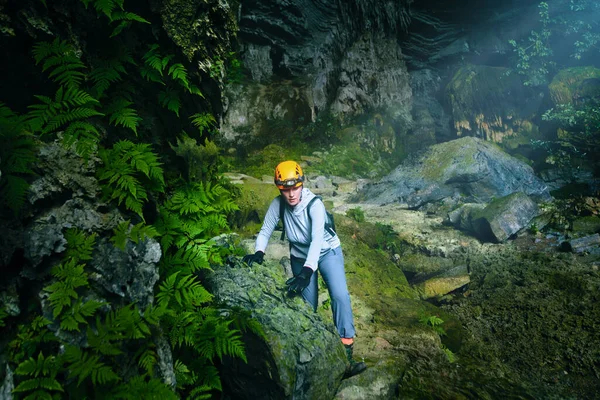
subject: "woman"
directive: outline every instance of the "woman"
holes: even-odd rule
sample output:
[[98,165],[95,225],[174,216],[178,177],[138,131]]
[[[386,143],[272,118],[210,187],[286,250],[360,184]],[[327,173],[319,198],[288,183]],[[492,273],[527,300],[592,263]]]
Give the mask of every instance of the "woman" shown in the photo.
[[262,264],[269,239],[282,215],[284,229],[290,243],[291,266],[294,276],[285,283],[291,293],[300,293],[316,312],[318,301],[318,273],[321,273],[329,291],[334,322],[343,344],[350,364],[346,377],[355,375],[367,368],[364,362],[355,362],[352,357],[355,332],[351,304],[346,282],[344,267],[344,259],[339,238],[333,230],[326,228],[327,215],[323,202],[308,189],[303,187],[305,177],[299,164],[294,161],[285,161],[276,166],[274,184],[279,188],[281,195],[273,200],[265,216],[263,224],[256,240],[255,253],[247,255],[242,259],[250,266],[255,262]]

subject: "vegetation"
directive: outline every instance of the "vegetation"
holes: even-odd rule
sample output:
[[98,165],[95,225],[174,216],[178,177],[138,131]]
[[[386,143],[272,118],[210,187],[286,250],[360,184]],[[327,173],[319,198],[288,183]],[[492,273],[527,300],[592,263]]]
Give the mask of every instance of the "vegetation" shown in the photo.
[[[138,399],[145,398],[208,398],[222,387],[215,363],[227,356],[246,360],[241,335],[246,329],[261,330],[245,313],[231,312],[225,316],[213,303],[212,295],[202,286],[198,271],[221,265],[229,250],[218,247],[209,239],[229,229],[228,219],[237,209],[219,174],[219,149],[210,139],[216,119],[198,84],[202,74],[161,40],[144,47],[137,44],[138,36],[151,37],[151,17],[126,10],[124,0],[81,0],[79,4],[89,10],[95,36],[106,34],[101,48],[79,48],[73,36],[61,35],[35,43],[30,51],[43,76],[45,94],[36,95],[24,113],[13,112],[9,104],[0,103],[0,154],[2,223],[16,223],[25,204],[29,182],[34,174],[38,147],[55,140],[84,159],[101,162],[96,175],[105,199],[126,218],[111,231],[85,231],[75,228],[63,231],[68,246],[61,256],[46,262],[50,273],[41,276],[43,302],[30,301],[31,306],[18,317],[12,317],[2,304],[0,311],[1,335],[9,341],[8,363],[15,374],[14,396],[18,399],[82,398]],[[110,243],[122,252],[157,241],[161,244],[160,278],[156,285],[153,304],[127,303],[98,291],[90,263],[99,247]],[[205,79],[226,79],[231,65],[234,72],[230,79],[240,79],[240,64],[230,50],[222,60],[217,53],[212,65],[220,65],[218,76],[205,75]],[[161,365],[166,352],[173,355],[174,379],[168,380]],[[146,118],[150,113],[162,117],[162,125],[154,125]],[[165,165],[165,159],[181,156],[183,163]],[[171,139],[177,140],[177,146],[167,146]],[[153,129],[165,128],[157,137]],[[193,128],[192,136],[184,131]]]

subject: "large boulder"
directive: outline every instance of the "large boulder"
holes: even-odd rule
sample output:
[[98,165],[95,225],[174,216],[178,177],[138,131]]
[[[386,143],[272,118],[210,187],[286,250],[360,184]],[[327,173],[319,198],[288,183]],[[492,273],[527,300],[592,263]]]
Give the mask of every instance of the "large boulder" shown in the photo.
[[533,220],[540,215],[540,211],[536,203],[528,196],[520,191],[513,194],[500,198],[494,200],[484,207],[478,204],[466,204],[448,214],[448,220],[458,228],[468,231],[472,233],[481,240],[485,242],[503,242],[510,238],[514,234],[531,225]]
[[335,394],[347,366],[344,349],[335,328],[331,323],[327,323],[298,296],[290,297],[285,289],[285,275],[283,269],[275,262],[267,261],[262,265],[253,264],[251,268],[236,262],[235,265],[217,269],[208,277],[206,286],[214,295],[216,300],[229,307],[246,309],[261,325],[264,331],[264,339],[250,334],[245,337],[248,364],[238,360],[227,360],[223,363],[221,376],[224,382],[224,393],[237,399],[332,399]]
[[546,200],[551,198],[547,187],[534,173],[533,169],[523,162],[507,154],[494,144],[474,137],[466,137],[452,141],[438,144],[410,157],[388,175],[377,182],[367,185],[358,193],[355,200],[382,205],[392,203],[400,203],[411,209],[417,209],[429,203],[442,201],[486,203],[495,198],[502,197],[515,192],[523,192],[533,197]]

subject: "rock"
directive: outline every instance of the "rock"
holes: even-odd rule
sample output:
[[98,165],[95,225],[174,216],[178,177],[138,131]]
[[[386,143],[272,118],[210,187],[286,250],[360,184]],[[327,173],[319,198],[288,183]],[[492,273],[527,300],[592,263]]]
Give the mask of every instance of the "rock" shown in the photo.
[[448,220],[451,224],[460,229],[467,231],[473,231],[473,220],[477,213],[483,210],[486,206],[485,204],[475,203],[467,203],[452,211],[448,213]]
[[334,399],[339,400],[362,400],[366,399],[373,400],[388,400],[397,399],[397,394],[399,382],[401,378],[402,369],[392,360],[384,360],[369,368],[360,374],[343,381]]
[[572,228],[574,232],[579,233],[588,234],[592,234],[600,231],[600,217],[596,216],[586,216],[577,218],[573,221]]
[[466,137],[435,145],[422,152],[411,156],[393,171],[379,181],[365,186],[353,200],[379,204],[400,203],[411,209],[418,209],[426,204],[447,199],[455,203],[466,202],[485,203],[497,198],[520,191],[539,199],[549,200],[551,197],[546,186],[534,173],[531,167],[506,153],[494,144],[472,137]]
[[422,276],[419,281],[413,282],[413,286],[418,290],[422,298],[427,299],[445,295],[469,284],[470,280],[467,265],[461,265],[449,270],[442,271],[438,274],[430,275],[425,280]]
[[142,309],[153,302],[154,285],[160,279],[157,264],[162,255],[159,243],[153,239],[147,239],[136,244],[128,240],[124,251],[112,245],[107,239],[103,238],[99,242],[91,260],[88,265],[92,266],[97,273],[90,275],[90,280],[94,281],[108,292],[122,298],[125,304],[135,303]]
[[576,253],[590,252],[597,249],[600,244],[600,234],[596,233],[596,234],[574,239],[567,241],[561,242],[560,248],[565,251],[570,251]]
[[229,307],[239,307],[250,312],[261,325],[266,336],[263,340],[254,335],[248,335],[244,337],[248,363],[238,360],[224,360],[221,375],[224,385],[223,393],[227,396],[238,399],[332,399],[342,379],[347,363],[345,352],[333,325],[325,322],[298,296],[290,297],[285,290],[283,269],[274,262],[266,261],[263,265],[243,266],[218,268],[207,277],[206,288],[214,294],[216,300]]
[[514,148],[521,144],[530,144],[530,139],[541,139],[539,129],[531,122],[535,116],[543,98],[535,89],[524,86],[518,74],[510,74],[509,68],[494,67],[482,65],[467,65],[459,68],[446,88],[446,96],[450,105],[454,123],[454,128],[459,136],[471,135],[502,144],[509,148]]
[[2,385],[0,388],[0,399],[7,400],[13,400],[12,392],[15,388],[13,371],[10,368],[8,364],[6,364],[6,371]]
[[481,241],[503,242],[516,233],[527,226],[540,212],[536,203],[528,196],[521,192],[517,192],[510,195],[494,200],[480,212],[472,223],[474,232]]
[[590,66],[574,67],[562,69],[556,74],[548,86],[550,97],[555,105],[584,101],[588,99],[600,97],[600,86],[597,84],[600,79],[600,69]]

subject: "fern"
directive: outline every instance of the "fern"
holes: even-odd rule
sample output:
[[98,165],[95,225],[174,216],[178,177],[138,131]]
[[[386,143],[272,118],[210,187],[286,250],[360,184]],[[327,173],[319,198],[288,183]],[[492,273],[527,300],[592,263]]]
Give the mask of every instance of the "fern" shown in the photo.
[[102,116],[103,114],[93,109],[100,103],[86,92],[74,87],[66,87],[60,86],[55,95],[54,100],[48,97],[38,95],[34,96],[42,103],[29,106],[31,111],[28,114],[28,122],[34,131],[38,131],[43,134],[47,134],[53,132],[64,125],[75,121],[89,118],[95,116]]
[[88,159],[90,155],[97,150],[97,145],[100,140],[100,133],[91,123],[83,121],[74,121],[68,125],[63,134],[62,143],[65,148],[70,148],[71,146],[75,146],[75,150],[77,154],[81,155],[84,159]]
[[25,325],[19,325],[17,335],[9,344],[11,359],[14,363],[19,363],[31,357],[37,352],[39,347],[43,344],[50,343],[56,341],[57,339],[51,331],[46,328],[52,322],[42,316],[37,316]]
[[[99,99],[103,94],[112,84],[123,80],[123,75],[127,73],[123,64],[124,60],[117,58],[109,60],[104,60],[94,67],[88,76],[93,83],[92,89],[92,93],[95,93]],[[126,53],[125,56],[125,61],[133,62],[130,54]]]
[[5,206],[17,214],[25,202],[26,195],[29,185],[27,181],[27,177],[33,175],[32,165],[36,159],[36,153],[37,147],[33,136],[27,131],[28,125],[25,117],[19,116],[14,113],[6,106],[0,102],[0,140],[3,144],[0,148],[0,170],[2,174],[0,181],[0,205],[4,210]]
[[171,308],[173,298],[179,307],[183,307],[185,304],[193,306],[199,306],[212,300],[212,296],[200,283],[194,275],[184,275],[178,280],[179,272],[175,272],[168,277],[159,287],[159,291],[156,297],[159,307]]
[[12,391],[17,393],[32,392],[25,398],[42,398],[53,399],[51,392],[65,392],[62,386],[55,378],[60,368],[60,364],[54,356],[45,357],[41,351],[36,360],[32,357],[20,363],[15,371],[16,375],[24,376],[29,378],[19,383]]
[[92,259],[92,252],[94,247],[97,234],[93,233],[91,235],[87,235],[82,231],[76,228],[71,228],[66,231],[65,237],[67,241],[67,246],[66,257],[76,262],[83,261],[87,261]]
[[132,130],[137,136],[137,128],[138,124],[142,119],[138,115],[136,109],[128,107],[134,103],[125,99],[117,97],[108,105],[105,111],[108,116],[109,114],[109,122],[116,126],[122,126]]
[[181,101],[180,96],[178,91],[174,89],[167,88],[167,89],[159,92],[158,97],[160,104],[165,108],[174,112],[179,118],[179,111],[181,107]]
[[146,225],[142,222],[132,226],[131,225],[129,219],[119,224],[114,230],[114,236],[110,239],[117,248],[124,250],[128,239],[137,244],[141,241],[151,238],[156,237],[158,233],[155,228],[149,225]]
[[149,349],[145,349],[139,357],[138,364],[148,375],[152,377],[154,368],[157,364],[158,357],[155,351]]
[[126,208],[136,213],[143,219],[142,208],[144,203],[148,198],[146,187],[154,191],[162,191],[164,186],[163,170],[157,156],[150,149],[149,144],[135,144],[127,139],[116,143],[112,149],[100,151],[100,156],[105,165],[98,172],[98,178],[107,187],[109,200],[117,200],[120,206],[124,202]]
[[37,43],[33,48],[33,54],[37,65],[43,61],[42,70],[45,71],[50,70],[49,77],[59,84],[69,87],[78,87],[86,76],[82,71],[87,68],[76,55],[75,49],[69,44],[57,37],[52,43],[46,42]]
[[208,319],[200,327],[196,335],[195,347],[200,355],[209,359],[216,357],[222,359],[224,355],[240,358],[247,363],[242,339],[238,330],[228,328],[229,322],[216,319]]
[[65,263],[60,264],[52,269],[52,273],[58,280],[52,284],[44,288],[44,292],[48,293],[48,300],[53,310],[53,315],[55,319],[60,315],[64,308],[70,307],[73,300],[78,298],[78,294],[75,289],[89,285],[88,284],[87,276],[84,272],[84,264],[77,264],[76,260],[71,259]]
[[141,376],[137,376],[116,388],[115,392],[111,397],[115,399],[125,399],[129,400],[148,399],[175,400],[179,399],[177,395],[166,385],[157,379],[151,379],[147,381]]
[[194,126],[198,128],[200,134],[202,135],[206,129],[212,129],[215,127],[216,121],[213,115],[209,113],[196,113],[190,117],[191,121]]
[[107,317],[106,322],[114,329],[119,329],[124,338],[131,339],[142,339],[148,337],[151,333],[151,332],[149,327],[142,317],[136,305],[130,305],[111,312]]
[[180,84],[187,89],[190,85],[187,74],[187,71],[183,64],[179,63],[175,63],[169,67],[168,73],[174,80],[179,81]]
[[112,382],[116,382],[121,379],[110,367],[101,361],[99,356],[90,354],[90,353],[74,346],[68,345],[65,348],[64,358],[68,364],[67,367],[70,377],[78,379],[78,385],[82,385],[80,384],[89,377],[94,385],[99,384],[104,384]]
[[148,67],[150,71],[153,71],[157,73],[162,77],[165,70],[169,62],[173,57],[172,55],[165,56],[163,57],[159,52],[159,44],[154,44],[149,47],[149,49],[143,57],[144,63]]
[[79,299],[73,303],[72,303],[67,312],[62,314],[60,324],[61,328],[70,331],[80,331],[79,324],[88,324],[86,317],[92,317],[100,307],[104,306],[106,303],[93,300],[90,300],[83,302]]

